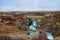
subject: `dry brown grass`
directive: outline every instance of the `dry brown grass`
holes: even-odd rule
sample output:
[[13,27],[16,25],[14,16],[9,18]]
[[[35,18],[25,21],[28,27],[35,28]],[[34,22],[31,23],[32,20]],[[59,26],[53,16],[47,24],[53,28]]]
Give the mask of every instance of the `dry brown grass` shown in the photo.
[[58,37],[56,37],[55,40],[60,40],[60,36]]
[[[0,26],[0,35],[25,35],[23,32],[18,29],[18,27],[14,26],[6,25],[2,25],[4,26]],[[18,30],[19,30],[19,31],[18,32]]]

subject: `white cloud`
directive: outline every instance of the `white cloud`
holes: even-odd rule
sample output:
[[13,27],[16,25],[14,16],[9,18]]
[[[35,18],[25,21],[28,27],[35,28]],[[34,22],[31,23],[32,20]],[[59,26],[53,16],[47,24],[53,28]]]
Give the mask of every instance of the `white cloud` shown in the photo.
[[[39,10],[41,11],[41,10],[45,11],[48,10],[46,11],[50,10],[48,11],[56,10],[60,10],[60,4],[59,0],[6,0],[2,1],[2,0],[0,2],[3,2],[0,4],[1,6],[0,7],[0,11],[14,11],[18,10],[23,11],[30,10],[28,11]],[[4,3],[4,1],[5,1],[5,2]]]

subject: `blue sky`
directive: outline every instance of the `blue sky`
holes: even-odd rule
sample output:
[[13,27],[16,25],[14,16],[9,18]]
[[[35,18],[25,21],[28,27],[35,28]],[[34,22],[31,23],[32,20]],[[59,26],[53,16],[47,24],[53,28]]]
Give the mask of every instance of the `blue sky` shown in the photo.
[[0,11],[60,11],[60,0],[0,0]]

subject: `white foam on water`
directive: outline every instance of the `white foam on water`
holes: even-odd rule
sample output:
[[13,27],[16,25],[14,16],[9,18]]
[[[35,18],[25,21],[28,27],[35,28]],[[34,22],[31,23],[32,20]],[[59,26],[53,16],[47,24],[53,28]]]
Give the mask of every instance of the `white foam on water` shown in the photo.
[[48,32],[46,32],[47,38],[50,40],[54,40],[54,38],[52,34]]

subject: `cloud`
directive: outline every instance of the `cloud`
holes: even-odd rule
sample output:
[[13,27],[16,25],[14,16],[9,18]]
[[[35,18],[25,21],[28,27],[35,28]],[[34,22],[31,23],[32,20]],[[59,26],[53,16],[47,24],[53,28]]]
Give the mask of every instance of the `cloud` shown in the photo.
[[60,10],[60,0],[0,0],[0,11],[14,11],[19,10],[17,11],[22,11],[25,10],[23,11],[29,10],[29,11],[33,10],[31,11],[37,10],[41,10],[45,11],[43,10],[47,11],[45,10],[53,11],[51,10],[57,11],[55,10]]

